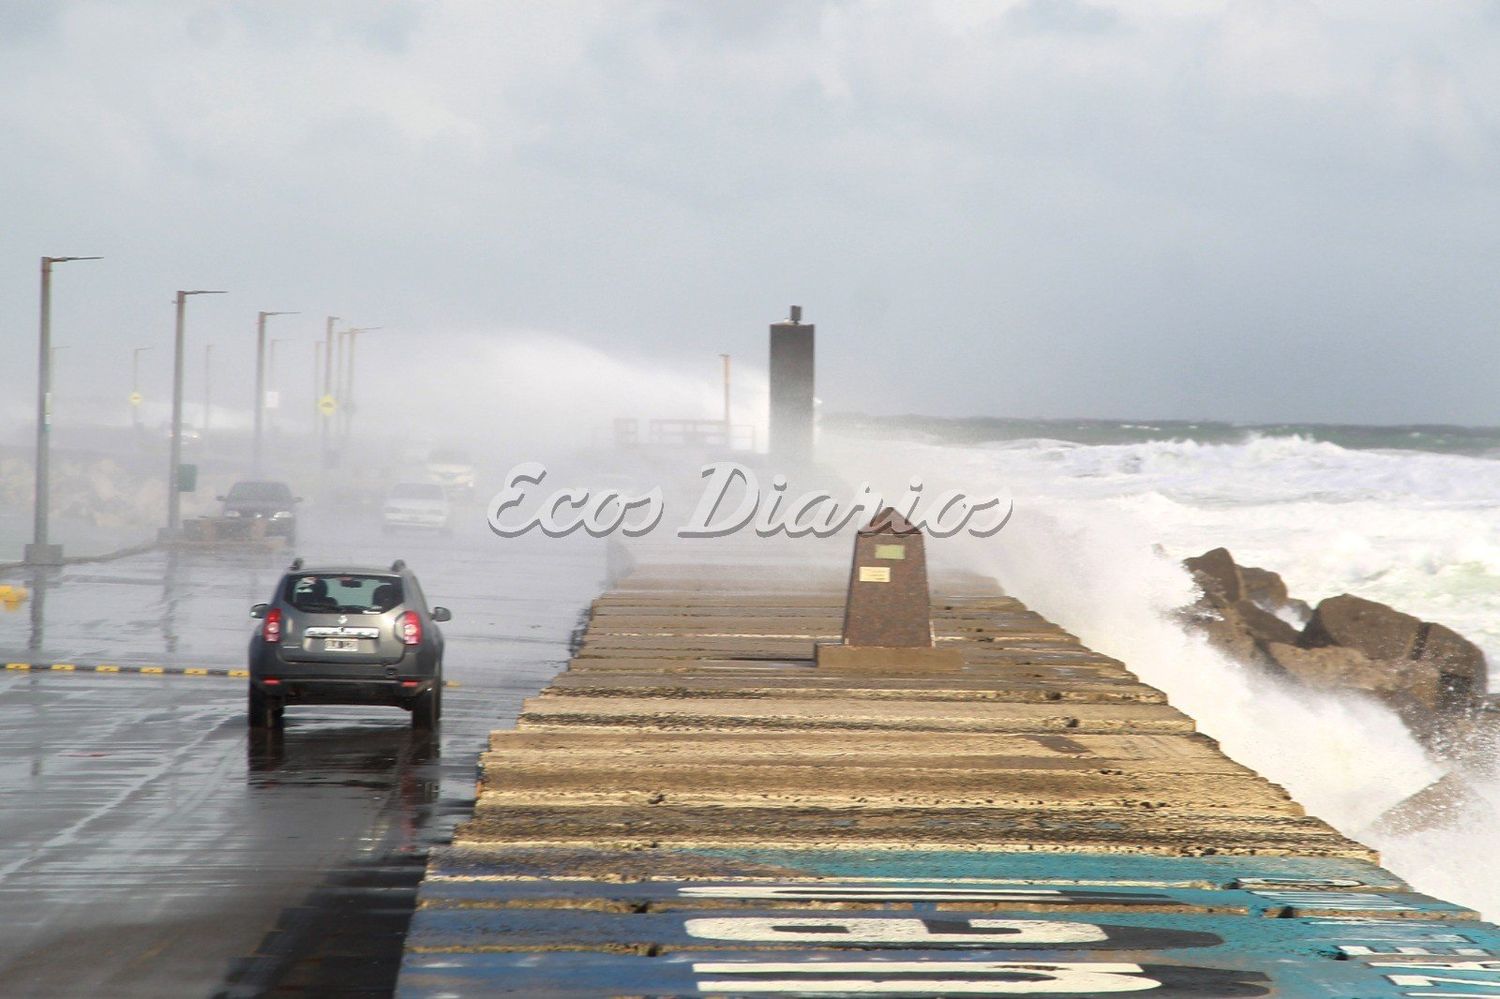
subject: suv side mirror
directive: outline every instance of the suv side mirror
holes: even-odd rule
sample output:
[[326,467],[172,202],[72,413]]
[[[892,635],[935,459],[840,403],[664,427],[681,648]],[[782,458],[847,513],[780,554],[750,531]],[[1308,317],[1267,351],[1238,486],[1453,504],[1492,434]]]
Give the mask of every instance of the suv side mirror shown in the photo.
[[446,622],[451,620],[451,613],[449,609],[440,606],[432,607],[431,616],[432,620],[439,623]]
[[263,619],[269,609],[269,605],[265,603],[259,603],[252,606],[250,610],[250,617],[253,619]]

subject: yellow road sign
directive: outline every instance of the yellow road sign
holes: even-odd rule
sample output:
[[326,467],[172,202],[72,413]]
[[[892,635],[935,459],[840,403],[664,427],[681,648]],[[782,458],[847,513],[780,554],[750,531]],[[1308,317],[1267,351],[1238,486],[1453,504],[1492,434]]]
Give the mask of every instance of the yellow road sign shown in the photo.
[[129,402],[132,406],[139,406],[143,401],[143,396],[139,391],[130,393],[128,398]]
[[335,411],[337,407],[337,403],[333,396],[329,395],[325,395],[318,400],[318,408],[321,414],[327,416],[331,416]]

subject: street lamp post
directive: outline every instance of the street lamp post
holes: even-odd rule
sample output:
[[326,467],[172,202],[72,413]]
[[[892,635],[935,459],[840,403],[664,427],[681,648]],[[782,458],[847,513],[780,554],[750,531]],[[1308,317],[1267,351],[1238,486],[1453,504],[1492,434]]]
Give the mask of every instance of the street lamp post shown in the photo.
[[188,296],[208,294],[226,294],[222,291],[191,290],[187,291],[179,290],[176,294],[175,307],[174,375],[169,457],[168,523],[166,533],[169,538],[176,539],[181,527],[181,493],[180,466],[184,373],[185,321],[185,304]]
[[50,463],[51,371],[51,273],[53,264],[78,260],[95,260],[101,257],[45,257],[41,258],[38,391],[34,497],[34,523],[33,542],[24,549],[24,560],[31,565],[61,565],[62,548],[49,543],[48,530]]
[[267,365],[268,383],[271,387],[267,391],[267,395],[271,390],[278,393],[276,412],[271,421],[273,430],[279,435],[281,423],[279,416],[281,410],[280,389],[280,383],[276,363],[276,345],[283,342],[291,342],[294,338],[270,338]]
[[345,395],[345,342],[350,330],[345,329],[338,332],[334,354],[334,372],[332,393],[342,406]]
[[[352,345],[352,329],[346,329],[339,332],[336,353],[335,395],[339,403],[339,409],[335,414],[335,433],[341,441],[346,440],[348,427],[348,370],[346,360],[348,355],[345,348],[346,340]],[[343,428],[341,432],[338,428],[339,424]]]
[[344,331],[348,336],[348,350],[346,360],[347,367],[344,377],[344,392],[342,404],[344,410],[343,433],[346,443],[350,433],[354,406],[353,392],[355,361],[355,354],[357,339],[360,334],[383,329],[383,327],[366,327],[364,328],[352,328]]
[[138,435],[141,431],[142,425],[140,411],[139,370],[140,354],[152,350],[153,346],[142,346],[132,349],[132,391],[130,401],[133,413],[133,425]]
[[259,311],[257,321],[256,368],[253,414],[254,421],[252,465],[253,473],[258,477],[261,469],[263,440],[263,424],[265,404],[266,330],[267,317],[297,314],[293,312],[275,311]]
[[[69,345],[51,345],[50,350],[49,383],[53,380],[55,373],[59,371],[58,354],[63,351],[69,349]],[[51,403],[57,402],[56,393],[54,393]],[[49,403],[49,418],[51,407]]]
[[311,414],[312,418],[312,434],[316,437],[320,416],[320,387],[322,382],[321,367],[321,355],[325,341],[316,341],[313,345],[313,386]]
[[335,336],[334,326],[339,317],[329,315],[326,320],[326,335],[323,344],[324,350],[323,373],[323,395],[318,400],[318,412],[320,416],[320,446],[322,457],[322,468],[325,472],[330,458],[330,430],[332,419],[332,412],[323,412],[323,399],[332,400],[333,370],[333,351]]

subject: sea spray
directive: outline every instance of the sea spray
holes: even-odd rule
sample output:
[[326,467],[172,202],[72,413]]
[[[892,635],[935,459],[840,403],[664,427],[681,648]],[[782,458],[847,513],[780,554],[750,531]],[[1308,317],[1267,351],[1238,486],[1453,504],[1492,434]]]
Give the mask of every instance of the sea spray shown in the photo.
[[[1500,915],[1500,861],[1485,865],[1498,830],[1485,814],[1463,814],[1440,832],[1393,834],[1374,823],[1385,810],[1442,775],[1389,708],[1360,694],[1317,691],[1282,683],[1224,656],[1179,623],[1175,611],[1195,599],[1194,583],[1178,559],[1223,543],[1249,562],[1280,571],[1298,595],[1315,600],[1349,589],[1466,631],[1494,654],[1500,643],[1494,616],[1477,626],[1486,609],[1500,607],[1500,562],[1494,515],[1500,488],[1500,462],[1448,455],[1360,452],[1297,438],[1252,438],[1240,444],[1203,445],[1179,440],[1096,447],[1041,440],[980,447],[828,437],[824,450],[849,477],[942,473],[986,492],[1008,487],[1017,504],[1013,522],[993,540],[955,543],[965,561],[994,575],[1011,592],[1164,691],[1234,758],[1286,787],[1310,812],[1382,851],[1391,868],[1420,888]],[[1443,599],[1444,584],[1456,584],[1478,608]],[[1483,791],[1500,801],[1500,787]]]
[[[723,416],[723,386],[718,361],[699,367],[650,363],[549,333],[524,329],[490,333],[455,331],[431,335],[442,339],[445,350],[427,349],[415,354],[375,354],[362,361],[362,379],[367,379],[369,399],[403,400],[399,433],[460,444],[482,452],[488,464],[502,468],[521,460],[544,460],[582,446],[610,444],[612,425],[617,418],[633,419],[644,434],[653,419],[711,421]],[[765,440],[765,374],[748,367],[735,375],[732,420],[737,427],[753,427],[756,439]],[[442,358],[463,355],[465,363],[457,367]]]
[[1040,514],[1014,524],[1015,531],[999,546],[968,545],[967,557],[1040,612],[1077,633],[1087,645],[1120,659],[1146,682],[1167,691],[1174,705],[1196,719],[1201,730],[1220,741],[1228,755],[1282,784],[1312,811],[1345,830],[1362,826],[1439,775],[1393,713],[1369,698],[1287,687],[1214,651],[1201,636],[1185,632],[1172,610],[1193,600],[1192,581],[1176,562],[1152,550],[1145,524],[1129,522],[1122,512],[1074,507],[1054,515]]

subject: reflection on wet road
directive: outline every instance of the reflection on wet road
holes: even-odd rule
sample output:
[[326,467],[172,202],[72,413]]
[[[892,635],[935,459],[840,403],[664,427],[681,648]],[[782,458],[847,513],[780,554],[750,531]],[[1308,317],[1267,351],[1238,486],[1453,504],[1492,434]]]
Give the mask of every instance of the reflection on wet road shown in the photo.
[[[436,738],[411,732],[405,712],[381,708],[292,708],[285,732],[250,735],[245,724],[245,681],[215,677],[7,672],[0,685],[0,994],[197,996],[389,991],[426,846],[444,839],[473,798],[476,756],[490,730],[513,719],[521,702],[560,668],[580,612],[598,591],[604,558],[590,542],[500,542],[486,535],[417,542],[351,534],[336,545],[304,546],[310,558],[383,566],[399,554],[416,569],[431,600],[453,608],[447,635],[445,717]],[[114,563],[66,569],[32,585],[32,602],[0,618],[0,654],[13,661],[243,666],[250,604],[266,598],[288,556],[155,553]]]

